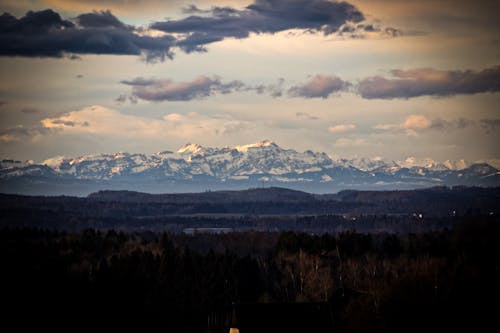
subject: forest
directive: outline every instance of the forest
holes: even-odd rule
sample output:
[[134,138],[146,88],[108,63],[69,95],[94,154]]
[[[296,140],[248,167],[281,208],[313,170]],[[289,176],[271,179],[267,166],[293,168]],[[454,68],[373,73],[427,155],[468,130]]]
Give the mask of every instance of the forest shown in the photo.
[[72,232],[45,229],[4,227],[0,231],[1,290],[4,325],[12,324],[20,330],[32,327],[65,330],[69,327],[123,329],[135,327],[143,330],[158,327],[167,332],[208,332],[207,319],[210,314],[234,303],[327,302],[333,308],[335,332],[415,332],[424,330],[463,331],[481,331],[496,324],[500,298],[500,222],[496,216],[478,215],[461,218],[453,229],[418,233],[360,233],[353,231],[315,235],[299,232],[264,232],[250,231],[221,234],[195,234],[144,232],[103,231],[88,229]]
[[484,331],[495,323],[500,307],[500,204],[500,189],[494,188],[441,187],[414,191],[345,191],[329,195],[317,195],[277,188],[183,194],[154,195],[125,191],[102,191],[83,198],[62,196],[54,197],[9,195],[0,194],[0,291],[4,325],[13,325],[19,330],[31,329],[68,330],[75,327],[93,330],[105,328],[113,331],[134,328],[140,331],[159,328],[167,332],[206,333],[228,333],[229,309],[235,306],[270,305],[276,308],[292,305],[319,304],[330,313],[335,332],[363,332]]
[[361,232],[415,233],[451,229],[464,216],[489,215],[499,215],[500,188],[448,187],[438,187],[423,190],[401,191],[344,191],[334,194],[317,195],[280,188],[263,188],[240,191],[219,191],[185,194],[164,194],[156,195],[126,191],[105,191],[94,193],[85,198],[62,196],[51,197],[41,196],[27,196],[0,194],[0,227],[25,227],[78,232],[86,229],[134,231],[145,231],[181,233],[187,229],[204,228],[228,228],[234,231],[294,231],[319,234],[340,232],[350,230]]

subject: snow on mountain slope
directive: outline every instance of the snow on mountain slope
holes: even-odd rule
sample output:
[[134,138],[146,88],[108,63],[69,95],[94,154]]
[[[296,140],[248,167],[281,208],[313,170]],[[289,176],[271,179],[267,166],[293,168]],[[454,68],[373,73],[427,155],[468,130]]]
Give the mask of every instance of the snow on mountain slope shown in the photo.
[[276,146],[276,144],[271,141],[267,140],[263,140],[263,141],[257,143],[244,145],[240,146],[236,146],[234,147],[237,151],[242,152],[246,152],[251,148],[256,148],[274,146],[272,145]]
[[471,165],[470,164],[470,163],[462,159],[461,160],[453,161],[447,160],[444,162],[443,163],[448,169],[453,170],[461,170],[466,168]]
[[274,143],[266,140],[258,143],[242,146],[219,148],[206,148],[196,144],[188,144],[182,147],[175,153],[168,151],[148,155],[123,153],[90,155],[73,158],[57,157],[45,160],[42,164],[63,175],[71,175],[80,179],[109,179],[119,176],[152,173],[164,176],[174,176],[184,178],[189,178],[194,175],[203,175],[220,178],[238,177],[252,175],[280,175],[292,173],[301,174],[311,172],[318,172],[324,169],[332,169],[336,164],[324,153],[316,153],[309,151],[301,153],[291,149],[287,150],[280,147]]
[[301,152],[291,149],[284,149],[268,139],[252,144],[231,147],[217,148],[204,147],[197,144],[187,144],[175,152],[164,151],[148,155],[144,154],[117,153],[81,156],[76,158],[55,157],[38,164],[7,160],[0,161],[0,179],[16,179],[24,177],[54,177],[90,181],[125,181],[137,183],[146,181],[153,182],[167,180],[191,182],[200,186],[207,182],[224,184],[233,183],[254,185],[259,183],[294,184],[299,183],[326,186],[331,183],[344,188],[391,185],[396,188],[402,184],[409,186],[456,185],[499,185],[499,174],[497,169],[485,163],[469,165],[465,160],[439,162],[429,159],[418,159],[410,157],[398,162],[387,160],[380,157],[347,159],[330,157],[325,153],[309,151]]
[[358,158],[348,159],[340,158],[335,160],[336,163],[344,167],[352,167],[364,171],[372,171],[381,168],[385,168],[393,166],[401,167],[395,164],[395,162],[384,159],[381,157],[366,158],[362,157],[356,157]]

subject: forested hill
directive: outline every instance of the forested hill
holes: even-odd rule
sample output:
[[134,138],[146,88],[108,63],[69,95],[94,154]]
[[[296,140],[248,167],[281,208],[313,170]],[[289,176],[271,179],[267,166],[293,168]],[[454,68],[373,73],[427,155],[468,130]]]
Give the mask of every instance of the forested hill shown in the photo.
[[268,188],[255,188],[246,190],[234,191],[209,191],[198,193],[151,194],[131,191],[101,191],[93,193],[86,197],[92,200],[107,201],[130,202],[175,203],[211,203],[218,204],[225,203],[274,202],[300,202],[315,201],[317,197],[311,194],[305,192],[283,188],[273,187]]
[[500,214],[500,188],[473,188],[459,187],[451,188],[442,187],[411,191],[345,191],[328,195],[317,195],[280,188],[263,188],[240,191],[224,191],[182,194],[152,194],[124,191],[103,191],[92,194],[85,198],[60,196],[54,197],[9,195],[0,193],[0,226],[16,227],[23,226],[56,229],[78,230],[88,228],[107,229],[114,228],[181,232],[187,228],[230,228],[241,231],[246,230],[274,231],[294,230],[318,233],[350,229],[361,231],[375,231],[385,230],[394,232],[416,230],[412,225],[417,222],[421,230],[432,230],[450,227],[461,217],[472,216],[489,216],[493,218]]
[[162,204],[185,208],[189,207],[189,213],[229,213],[252,214],[342,214],[346,213],[363,214],[407,214],[419,212],[437,216],[444,216],[469,213],[494,213],[500,205],[500,188],[460,187],[438,187],[416,190],[378,191],[363,191],[347,190],[334,194],[317,195],[283,188],[272,187],[251,189],[240,191],[218,191],[198,193],[172,194],[151,194],[128,191],[102,191],[91,194],[87,197],[89,200],[102,202],[131,203],[142,205],[149,204]]
[[487,207],[500,202],[500,188],[490,188],[458,186],[454,187],[434,187],[425,189],[407,190],[368,191],[356,190],[346,190],[333,194],[312,194],[300,191],[278,187],[258,188],[236,191],[209,191],[198,193],[187,193],[153,194],[131,191],[112,191],[106,190],[93,193],[87,196],[88,199],[100,201],[147,203],[174,203],[178,204],[209,203],[217,204],[234,203],[283,203],[332,202],[355,203],[371,206],[377,206],[398,203],[402,209],[406,206],[423,205],[441,205],[445,204],[458,205],[469,207],[481,205]]
[[311,215],[334,214],[405,214],[422,213],[433,216],[463,215],[467,213],[482,214],[497,214],[500,206],[500,188],[460,187],[439,187],[417,190],[391,191],[360,191],[348,190],[333,194],[318,195],[282,188],[271,187],[251,189],[239,191],[211,191],[200,193],[168,194],[151,194],[129,191],[101,191],[91,194],[85,198],[62,196],[28,196],[0,194],[0,210],[5,211],[19,209],[53,211],[64,211],[73,215],[98,216],[151,216],[197,214],[268,214],[289,215],[302,214]]

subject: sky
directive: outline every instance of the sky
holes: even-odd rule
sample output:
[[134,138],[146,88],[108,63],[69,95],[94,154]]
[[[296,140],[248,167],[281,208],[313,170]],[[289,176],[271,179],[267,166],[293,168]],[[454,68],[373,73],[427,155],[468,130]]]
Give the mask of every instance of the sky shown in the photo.
[[431,0],[412,1],[396,0],[353,0],[345,2],[314,0],[185,1],[181,0],[2,0],[0,4],[0,104],[0,158],[41,161],[56,156],[76,157],[81,155],[118,152],[145,153],[176,149],[189,142],[211,147],[234,146],[270,139],[285,148],[319,151],[346,158],[379,156],[396,160],[412,156],[440,161],[464,159],[470,161],[500,159],[500,22],[497,17],[500,7],[499,1]]

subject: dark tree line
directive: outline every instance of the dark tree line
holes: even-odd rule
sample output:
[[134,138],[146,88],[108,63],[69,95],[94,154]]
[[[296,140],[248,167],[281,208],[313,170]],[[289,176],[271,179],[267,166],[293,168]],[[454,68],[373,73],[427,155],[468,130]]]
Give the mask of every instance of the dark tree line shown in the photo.
[[432,216],[413,214],[391,214],[369,215],[346,214],[308,215],[239,215],[224,214],[202,215],[185,215],[127,216],[126,210],[114,216],[91,215],[93,207],[86,211],[83,206],[78,211],[71,212],[66,209],[51,207],[31,207],[27,205],[21,207],[0,209],[0,227],[18,228],[23,227],[79,232],[86,229],[136,231],[148,230],[156,232],[162,232],[183,233],[186,229],[201,228],[230,228],[236,231],[292,231],[318,234],[327,233],[340,233],[345,231],[354,230],[358,232],[377,233],[383,232],[398,233],[418,233],[450,229],[471,216],[478,216],[489,215],[469,212],[461,216],[454,214],[447,216]]
[[61,329],[75,325],[96,328],[106,326],[117,328],[160,326],[168,332],[206,332],[206,317],[212,312],[236,302],[330,302],[334,308],[336,329],[340,332],[394,332],[442,329],[446,331],[459,330],[479,331],[494,323],[500,307],[500,225],[497,217],[483,217],[468,218],[451,230],[414,234],[366,234],[349,231],[333,234],[314,235],[292,232],[279,233],[249,232],[218,235],[203,234],[193,235],[145,232],[139,233],[87,230],[71,233],[43,229],[7,228],[0,230],[1,296],[4,324],[14,324],[21,328],[31,325]]
[[22,214],[28,207],[31,212],[99,219],[135,217],[155,217],[169,215],[203,214],[262,215],[341,215],[345,214],[360,215],[410,215],[414,213],[422,213],[426,216],[447,217],[452,213],[461,216],[472,213],[478,215],[497,212],[500,199],[500,188],[458,187],[438,187],[429,189],[400,191],[342,191],[336,194],[315,195],[303,192],[277,188],[267,188],[239,191],[220,191],[185,194],[149,194],[125,191],[104,191],[92,194],[85,198],[63,196],[53,197],[0,194],[0,212],[7,214]]

